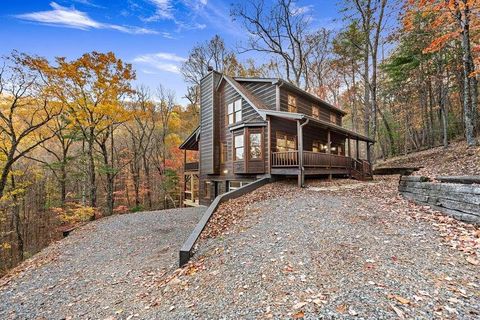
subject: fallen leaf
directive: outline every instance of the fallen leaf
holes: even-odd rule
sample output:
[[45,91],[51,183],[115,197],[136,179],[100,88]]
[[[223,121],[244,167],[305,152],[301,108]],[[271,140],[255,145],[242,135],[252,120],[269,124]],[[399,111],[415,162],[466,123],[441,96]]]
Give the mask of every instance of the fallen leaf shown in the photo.
[[305,314],[303,311],[300,311],[296,313],[293,315],[294,320],[295,319],[297,319],[304,318]]
[[296,304],[293,306],[294,311],[295,310],[299,309],[301,308],[307,304],[306,302],[300,302]]
[[343,304],[341,304],[337,306],[336,309],[337,312],[343,314],[345,313],[347,309],[347,305]]
[[400,319],[405,319],[404,312],[400,309],[392,304],[389,304],[390,306]]
[[471,264],[476,266],[480,264],[480,262],[474,258],[472,257],[467,257],[466,260],[468,262]]

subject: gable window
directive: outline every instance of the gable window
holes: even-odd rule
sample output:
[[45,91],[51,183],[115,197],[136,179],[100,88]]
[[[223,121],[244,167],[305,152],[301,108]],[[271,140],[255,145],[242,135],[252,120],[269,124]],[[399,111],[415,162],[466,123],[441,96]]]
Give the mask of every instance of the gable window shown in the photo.
[[297,100],[295,96],[294,95],[288,94],[288,112],[297,112]]
[[280,152],[288,151],[292,151],[296,150],[296,136],[287,134],[282,132],[276,132],[276,137],[277,151]]
[[241,121],[242,119],[242,99],[239,99],[227,105],[227,111],[228,123],[229,125],[234,124]]
[[315,152],[325,153],[327,149],[327,148],[326,144],[322,143],[321,141],[315,140],[312,143],[312,151]]
[[249,136],[250,152],[249,157],[250,155],[250,159],[261,159],[262,153],[262,147],[261,142],[262,144],[262,138],[261,133],[250,133]]
[[244,135],[243,133],[234,136],[234,160],[243,160],[244,158]]
[[313,105],[312,108],[312,117],[316,119],[320,119],[320,111],[318,106]]

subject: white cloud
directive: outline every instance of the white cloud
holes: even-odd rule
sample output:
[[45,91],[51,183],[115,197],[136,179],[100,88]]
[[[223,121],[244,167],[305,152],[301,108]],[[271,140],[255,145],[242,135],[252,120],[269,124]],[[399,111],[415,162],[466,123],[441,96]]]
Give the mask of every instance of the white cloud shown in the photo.
[[158,32],[150,29],[132,26],[124,26],[99,22],[89,17],[87,13],[71,8],[64,7],[52,1],[50,4],[53,10],[45,11],[41,11],[16,15],[17,18],[24,20],[36,22],[49,25],[60,26],[84,30],[95,29],[110,29],[132,34],[157,34]]
[[148,22],[152,22],[162,20],[172,21],[177,26],[179,30],[189,30],[202,29],[206,28],[206,25],[195,21],[195,14],[202,10],[207,5],[208,1],[206,0],[179,0],[173,5],[173,0],[145,0],[156,8],[154,14],[141,20]]
[[159,52],[157,53],[140,55],[134,58],[133,61],[134,62],[150,68],[149,70],[144,68],[141,70],[145,73],[153,73],[151,70],[152,68],[160,71],[164,71],[172,73],[180,74],[180,64],[187,59],[172,53]]

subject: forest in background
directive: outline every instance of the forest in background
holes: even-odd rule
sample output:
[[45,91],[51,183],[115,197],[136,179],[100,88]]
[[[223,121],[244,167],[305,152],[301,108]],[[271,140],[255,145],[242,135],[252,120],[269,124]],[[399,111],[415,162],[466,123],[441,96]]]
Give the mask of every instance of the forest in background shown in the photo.
[[175,93],[160,83],[157,88],[134,87],[135,73],[131,66],[111,53],[91,52],[71,61],[59,56],[54,61],[17,52],[2,58],[0,73],[0,157],[1,165],[0,188],[0,271],[9,269],[61,236],[61,230],[81,222],[112,214],[168,208],[179,205],[182,154],[177,146],[198,125],[199,109],[198,81],[207,73],[208,66],[233,76],[281,77],[347,111],[344,126],[376,139],[375,158],[383,158],[440,145],[447,147],[452,139],[465,138],[469,146],[476,146],[480,125],[478,113],[479,13],[479,0],[396,1],[390,0],[357,0],[340,2],[338,9],[338,28],[315,27],[315,20],[308,9],[291,0],[257,1],[232,6],[231,17],[250,35],[248,40],[229,48],[220,36],[193,46],[187,59],[180,68],[188,87],[186,106],[178,105]]

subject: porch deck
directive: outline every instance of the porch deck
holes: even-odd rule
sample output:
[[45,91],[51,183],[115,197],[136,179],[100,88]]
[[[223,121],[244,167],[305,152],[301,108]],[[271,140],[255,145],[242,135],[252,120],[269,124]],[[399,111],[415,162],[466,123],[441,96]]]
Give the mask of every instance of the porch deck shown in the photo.
[[[370,164],[367,160],[355,159],[347,156],[324,153],[308,151],[303,151],[303,170],[305,175],[338,174],[344,174],[356,179],[361,180],[370,179],[372,176],[372,169]],[[292,151],[272,152],[271,163],[271,175],[298,175],[301,169],[299,155],[300,153],[297,149]]]

